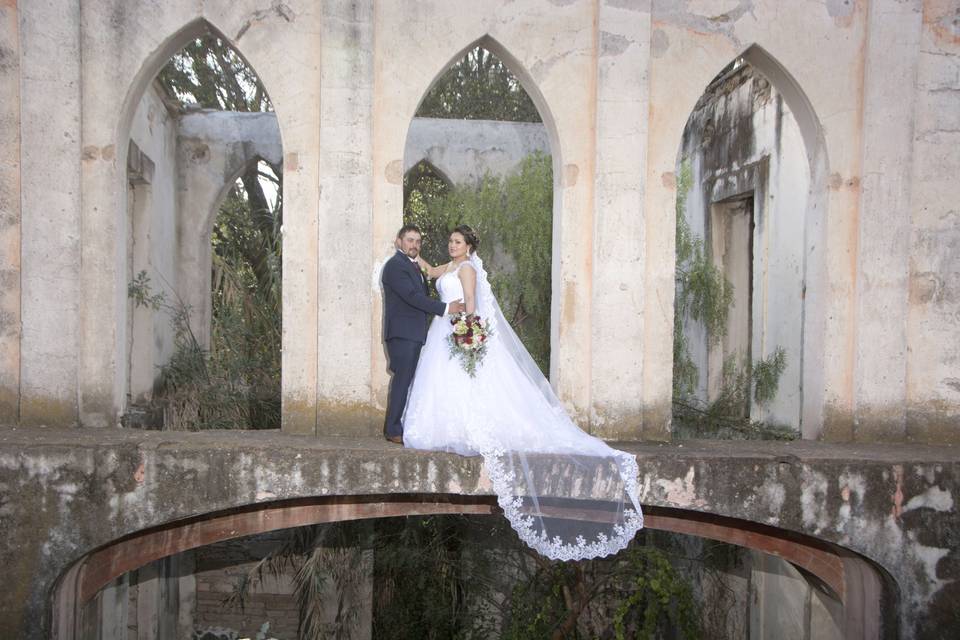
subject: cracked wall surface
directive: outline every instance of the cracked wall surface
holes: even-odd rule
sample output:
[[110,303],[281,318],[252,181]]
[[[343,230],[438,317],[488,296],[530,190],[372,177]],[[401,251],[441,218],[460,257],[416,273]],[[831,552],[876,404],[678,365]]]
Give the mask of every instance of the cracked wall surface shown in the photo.
[[670,438],[676,162],[684,126],[712,77],[741,54],[773,84],[795,116],[809,164],[811,186],[804,217],[803,298],[800,413],[802,437],[849,441],[960,441],[960,355],[956,354],[958,234],[955,188],[958,41],[955,4],[944,0],[796,3],[771,0],[686,1],[492,0],[479,9],[467,0],[418,2],[258,1],[89,2],[72,0],[54,7],[32,1],[4,11],[0,64],[6,83],[16,77],[20,108],[6,100],[3,124],[19,135],[19,151],[5,141],[2,184],[23,210],[4,208],[4,226],[3,282],[0,383],[21,424],[113,426],[123,408],[127,319],[124,173],[136,109],[161,65],[190,39],[208,30],[227,38],[261,77],[274,105],[284,173],[284,318],[282,388],[284,429],[315,434],[320,424],[348,425],[353,434],[378,431],[389,379],[380,338],[380,293],[369,284],[400,225],[406,142],[416,107],[434,80],[469,48],[481,42],[509,66],[537,105],[554,162],[554,230],[551,382],[578,423],[605,438]]
[[[5,637],[43,637],[43,619],[56,578],[73,562],[103,544],[150,527],[241,506],[314,496],[406,494],[484,496],[491,494],[489,480],[481,471],[480,459],[400,449],[376,439],[309,438],[278,433],[211,432],[194,434],[123,431],[30,430],[0,429],[0,529],[4,535],[0,553],[12,587],[0,594],[0,629]],[[642,475],[642,504],[737,519],[746,529],[753,523],[814,537],[865,557],[891,576],[892,607],[884,623],[898,622],[900,637],[934,637],[926,632],[956,624],[954,607],[960,586],[957,554],[960,547],[956,489],[960,463],[956,452],[940,447],[905,445],[894,450],[880,445],[829,445],[821,443],[713,443],[688,441],[685,445],[628,445],[624,448],[637,455]]]

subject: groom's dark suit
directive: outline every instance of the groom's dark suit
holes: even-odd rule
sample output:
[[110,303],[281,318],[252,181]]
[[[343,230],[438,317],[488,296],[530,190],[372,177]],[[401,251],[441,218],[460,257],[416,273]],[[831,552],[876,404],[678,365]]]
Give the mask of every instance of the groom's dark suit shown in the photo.
[[389,358],[389,366],[394,375],[390,388],[385,423],[385,436],[390,437],[403,436],[403,427],[401,421],[409,388],[415,372],[421,349],[426,339],[428,314],[443,316],[447,308],[445,304],[429,297],[427,285],[416,263],[411,261],[405,254],[398,250],[394,256],[388,260],[383,269],[381,278],[384,292],[384,338]]

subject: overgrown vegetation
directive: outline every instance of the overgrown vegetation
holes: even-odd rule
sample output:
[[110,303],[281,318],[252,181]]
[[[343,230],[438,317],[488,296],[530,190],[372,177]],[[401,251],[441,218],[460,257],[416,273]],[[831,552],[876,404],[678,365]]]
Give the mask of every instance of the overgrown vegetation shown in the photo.
[[484,48],[478,46],[469,52],[440,77],[425,97],[416,113],[417,117],[476,119],[522,122],[541,122],[541,117],[536,107],[517,79],[501,60]]
[[553,180],[551,158],[537,152],[524,159],[515,173],[504,179],[488,175],[476,187],[468,185],[449,187],[431,171],[415,168],[409,173],[405,182],[405,222],[417,224],[424,233],[423,256],[434,265],[448,262],[447,241],[449,231],[459,224],[468,224],[476,230],[481,240],[480,250],[490,274],[491,286],[501,305],[504,315],[543,371],[549,372]]
[[700,436],[708,435],[730,437],[793,439],[795,435],[793,430],[750,420],[751,403],[765,405],[775,398],[781,376],[786,367],[786,352],[780,345],[767,357],[754,362],[742,361],[732,355],[727,357],[723,364],[719,391],[709,403],[697,395],[701,373],[692,358],[685,329],[688,322],[697,324],[705,331],[709,345],[716,345],[727,333],[727,318],[734,299],[733,286],[711,259],[704,247],[703,239],[693,233],[686,218],[686,205],[692,178],[689,162],[683,161],[677,176],[676,223],[676,284],[673,338],[673,395],[674,419],[678,429]]

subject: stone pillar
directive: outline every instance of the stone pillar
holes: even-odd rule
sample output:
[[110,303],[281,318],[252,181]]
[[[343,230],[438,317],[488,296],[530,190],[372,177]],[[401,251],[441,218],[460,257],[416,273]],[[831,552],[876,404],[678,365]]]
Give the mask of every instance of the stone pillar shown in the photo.
[[21,313],[21,270],[20,159],[21,155],[20,138],[20,62],[19,17],[16,3],[0,4],[0,54],[5,62],[0,67],[0,95],[5,96],[0,106],[0,423],[12,424],[19,420]]
[[20,344],[20,423],[68,426],[78,422],[77,387],[77,353],[79,340],[81,192],[79,162],[81,155],[80,109],[80,3],[73,1],[54,3],[25,2],[19,7],[20,31],[45,35],[23,40],[20,59],[21,141],[21,207],[26,212],[21,225],[21,292],[22,336]]
[[[738,53],[733,43],[719,37],[696,38],[694,34],[668,12],[661,16],[654,15],[650,33],[650,60],[647,76],[649,102],[646,143],[646,167],[643,191],[644,248],[643,341],[634,347],[643,351],[642,381],[640,391],[642,401],[644,438],[669,439],[672,410],[672,390],[673,330],[675,288],[676,192],[676,163],[686,122],[708,83]],[[670,70],[683,68],[685,73],[675,73]]]
[[[374,7],[372,1],[325,0],[322,5],[320,127],[320,184],[317,273],[318,304],[316,330],[316,433],[347,435],[373,435],[381,432],[383,415],[371,393],[373,369],[374,354],[382,350],[375,323],[379,313],[372,308],[379,303],[379,287],[370,280],[376,256],[369,251],[373,231],[372,126],[374,58],[373,29]],[[305,420],[302,431],[314,432]]]
[[911,143],[914,131],[917,71],[921,26],[921,1],[875,0],[869,4],[863,106],[863,167],[861,185],[856,297],[856,349],[854,365],[854,439],[860,441],[904,440],[906,435],[908,281],[910,264],[911,202],[913,156]]
[[590,384],[591,395],[590,416],[591,430],[595,435],[612,439],[635,439],[662,434],[663,424],[648,431],[643,423],[643,350],[638,346],[643,344],[644,266],[646,254],[643,209],[648,105],[649,13],[632,4],[605,0],[599,3],[597,77],[596,170],[595,174],[591,327],[591,358]]
[[913,161],[911,211],[911,240],[908,328],[909,351],[906,376],[908,403],[907,432],[909,439],[922,442],[957,442],[960,438],[960,354],[956,347],[960,318],[960,245],[960,152],[960,27],[957,23],[956,3],[942,0],[923,2],[922,29],[918,58],[916,117],[912,134]]

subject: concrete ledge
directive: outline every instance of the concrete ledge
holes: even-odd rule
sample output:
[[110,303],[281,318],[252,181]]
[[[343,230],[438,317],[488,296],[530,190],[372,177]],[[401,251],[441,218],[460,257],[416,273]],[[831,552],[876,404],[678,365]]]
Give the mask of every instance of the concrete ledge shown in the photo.
[[[483,497],[491,494],[479,459],[404,449],[378,438],[305,437],[273,431],[226,431],[197,433],[0,427],[0,533],[5,541],[0,554],[13,588],[0,596],[0,637],[22,637],[27,629],[48,628],[53,587],[69,566],[99,548],[128,535],[173,523],[280,501],[342,496],[436,495],[449,502],[450,495]],[[774,442],[690,441],[679,444],[623,443],[616,445],[637,455],[644,484],[641,500],[646,506],[672,509],[671,517],[716,515],[812,538],[861,555],[879,566],[896,584],[904,631],[942,622],[929,617],[957,596],[960,524],[954,497],[960,469],[960,450],[954,447],[861,445],[837,445],[814,442]]]

